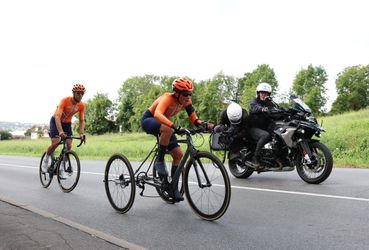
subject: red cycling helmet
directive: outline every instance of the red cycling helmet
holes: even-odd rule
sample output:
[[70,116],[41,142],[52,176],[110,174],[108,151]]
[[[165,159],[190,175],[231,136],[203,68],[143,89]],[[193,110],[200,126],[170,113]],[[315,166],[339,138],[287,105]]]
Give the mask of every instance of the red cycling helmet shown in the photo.
[[75,84],[73,87],[72,91],[75,92],[83,92],[84,93],[86,91],[84,86],[81,84]]
[[186,78],[178,78],[174,80],[172,84],[174,90],[176,90],[180,92],[186,91],[191,92],[193,91],[193,82]]

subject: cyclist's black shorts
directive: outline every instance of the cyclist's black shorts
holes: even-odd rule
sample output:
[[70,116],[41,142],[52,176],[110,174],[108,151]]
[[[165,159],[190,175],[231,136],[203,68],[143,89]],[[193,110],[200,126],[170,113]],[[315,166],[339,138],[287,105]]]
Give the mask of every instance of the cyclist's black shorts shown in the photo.
[[[57,129],[55,119],[53,115],[50,120],[50,134],[49,134],[51,138],[58,137],[59,135],[59,133]],[[67,136],[72,136],[72,128],[71,123],[61,123],[63,130]]]
[[[149,134],[156,135],[160,135],[160,129],[161,123],[156,120],[153,116],[149,110],[147,110],[143,115],[141,121],[141,126],[144,131]],[[176,135],[173,133],[170,139],[170,142],[167,148],[169,152],[170,151],[179,146]]]

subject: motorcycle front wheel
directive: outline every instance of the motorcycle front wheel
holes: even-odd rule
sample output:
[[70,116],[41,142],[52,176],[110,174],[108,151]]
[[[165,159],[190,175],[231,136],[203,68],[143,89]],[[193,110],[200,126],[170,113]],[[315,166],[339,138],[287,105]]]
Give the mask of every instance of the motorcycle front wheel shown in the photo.
[[298,160],[298,166],[296,166],[297,171],[302,180],[310,184],[318,184],[326,180],[329,176],[332,170],[333,166],[333,158],[331,153],[329,149],[323,144],[319,142],[312,142],[308,144],[312,153],[312,163],[308,163],[304,158],[302,154],[299,155]]

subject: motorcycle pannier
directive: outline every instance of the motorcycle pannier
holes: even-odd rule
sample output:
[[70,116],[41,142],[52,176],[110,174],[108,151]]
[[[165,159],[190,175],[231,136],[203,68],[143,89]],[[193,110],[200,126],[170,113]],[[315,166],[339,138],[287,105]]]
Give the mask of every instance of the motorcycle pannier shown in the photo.
[[226,150],[228,149],[227,140],[225,136],[221,133],[212,133],[211,136],[211,142],[210,146],[212,150],[217,151]]

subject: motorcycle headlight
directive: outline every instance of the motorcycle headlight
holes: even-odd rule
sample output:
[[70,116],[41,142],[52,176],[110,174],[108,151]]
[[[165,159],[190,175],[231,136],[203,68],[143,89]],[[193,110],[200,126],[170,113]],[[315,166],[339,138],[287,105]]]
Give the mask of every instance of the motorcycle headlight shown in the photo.
[[303,134],[305,133],[305,130],[301,128],[297,130],[298,133]]
[[306,117],[307,121],[315,123],[317,123],[317,121],[315,117],[313,116],[310,116]]

